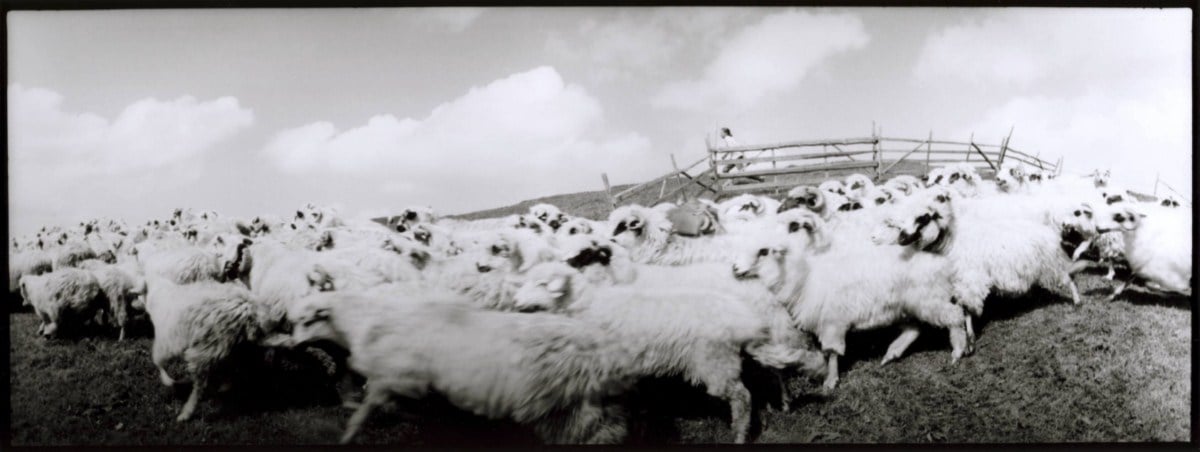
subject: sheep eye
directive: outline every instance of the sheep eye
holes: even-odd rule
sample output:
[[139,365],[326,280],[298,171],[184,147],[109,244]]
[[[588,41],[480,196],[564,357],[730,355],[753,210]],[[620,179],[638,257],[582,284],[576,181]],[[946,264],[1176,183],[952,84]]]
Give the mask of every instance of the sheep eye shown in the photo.
[[882,197],[878,198],[875,201],[877,205],[880,205],[886,202],[886,199]]
[[760,257],[767,256],[769,252],[770,251],[766,248],[763,248],[759,250],[758,255]]
[[1113,218],[1115,222],[1123,222],[1125,221],[1125,217],[1124,216],[1120,214],[1116,214]]
[[491,253],[494,254],[498,254],[501,252],[501,248],[499,246],[495,245],[494,244],[491,248]]

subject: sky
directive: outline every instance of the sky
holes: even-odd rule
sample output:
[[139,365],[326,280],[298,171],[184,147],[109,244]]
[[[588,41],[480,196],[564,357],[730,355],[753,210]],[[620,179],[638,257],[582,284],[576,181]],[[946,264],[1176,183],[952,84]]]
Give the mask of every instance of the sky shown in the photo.
[[1192,193],[1192,13],[1186,9],[857,8],[570,8],[464,8],[21,11],[8,14],[9,229],[19,235],[49,224],[70,224],[100,216],[136,222],[167,216],[174,207],[209,208],[230,216],[283,215],[308,202],[333,206],[349,218],[383,215],[420,203],[447,215],[501,206],[539,196],[602,189],[601,172],[614,184],[640,182],[669,172],[671,154],[681,165],[705,156],[705,137],[728,126],[741,144],[865,136],[875,122],[885,136],[999,143],[1012,129],[1012,146],[1051,161],[1063,158],[1065,173],[1112,169],[1113,181],[1149,193],[1157,177],[1185,195]]

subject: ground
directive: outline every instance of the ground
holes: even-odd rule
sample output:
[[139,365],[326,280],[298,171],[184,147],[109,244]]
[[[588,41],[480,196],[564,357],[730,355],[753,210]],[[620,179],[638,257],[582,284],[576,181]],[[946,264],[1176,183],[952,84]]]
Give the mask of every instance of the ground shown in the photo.
[[[797,376],[790,382],[801,394],[790,412],[762,406],[772,391],[748,368],[747,381],[757,396],[756,442],[1033,442],[1186,441],[1190,438],[1191,362],[1191,312],[1187,300],[1164,300],[1130,291],[1114,302],[1101,301],[1110,283],[1092,274],[1080,278],[1087,301],[1078,307],[1054,293],[1040,292],[1017,299],[990,299],[974,354],[951,366],[945,331],[928,330],[902,360],[881,367],[878,363],[895,329],[852,334],[840,386],[829,394]],[[246,391],[202,402],[198,418],[182,424],[173,421],[186,393],[159,385],[149,354],[151,340],[145,332],[121,343],[110,336],[48,341],[35,337],[36,320],[31,312],[10,313],[12,435],[14,445],[140,444],[326,444],[337,440],[350,413],[333,401],[281,383],[252,389],[254,403],[244,402]],[[369,420],[357,441],[363,444],[528,444],[529,433],[513,425],[483,420],[452,410],[436,399],[415,403],[406,402]],[[700,391],[672,381],[647,382],[638,390],[632,441],[649,444],[726,442],[731,439],[726,408]],[[275,375],[275,379],[295,382],[295,375]]]

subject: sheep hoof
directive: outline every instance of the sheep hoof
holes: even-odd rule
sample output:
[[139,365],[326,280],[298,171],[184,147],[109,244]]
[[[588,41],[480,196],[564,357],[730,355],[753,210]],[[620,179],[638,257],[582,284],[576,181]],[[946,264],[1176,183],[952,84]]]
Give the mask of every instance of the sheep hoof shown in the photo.
[[829,392],[835,389],[839,380],[835,378],[836,379],[827,379],[823,385],[824,391]]
[[177,416],[176,421],[181,423],[186,421],[190,419],[191,415],[191,413],[190,413],[184,412],[186,413],[181,413]]

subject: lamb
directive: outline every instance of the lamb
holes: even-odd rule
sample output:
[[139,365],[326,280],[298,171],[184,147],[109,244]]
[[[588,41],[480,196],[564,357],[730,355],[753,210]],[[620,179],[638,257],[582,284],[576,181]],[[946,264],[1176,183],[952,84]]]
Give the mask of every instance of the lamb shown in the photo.
[[72,268],[63,268],[56,271],[40,275],[26,275],[20,279],[19,287],[22,298],[32,305],[41,320],[37,333],[45,337],[58,336],[65,332],[82,326],[87,322],[95,318],[100,311],[104,309],[104,302],[97,279],[89,271]]
[[709,394],[729,402],[735,443],[745,443],[750,421],[750,395],[740,379],[743,349],[764,364],[778,368],[805,362],[811,372],[819,374],[820,359],[810,352],[799,351],[789,354],[777,354],[778,350],[767,346],[770,339],[766,322],[747,304],[728,292],[695,289],[685,285],[648,291],[636,286],[595,286],[586,282],[578,271],[567,264],[554,262],[541,264],[529,270],[525,283],[515,296],[519,304],[549,306],[570,316],[601,327],[630,349],[635,358],[620,364],[635,376],[681,376],[690,383],[704,386]]
[[456,295],[439,292],[394,292],[386,296],[332,292],[312,295],[297,303],[295,339],[299,343],[317,340],[330,340],[351,351],[348,362],[353,370],[367,377],[366,394],[340,441],[344,444],[352,440],[371,411],[393,394],[417,399],[434,390],[459,408],[493,419],[507,418],[525,425],[532,425],[545,441],[557,443],[615,443],[624,437],[623,426],[599,422],[602,398],[621,393],[632,384],[625,365],[632,356],[611,334],[587,322],[549,314],[519,314],[482,310],[471,306]]
[[154,326],[154,341],[152,351],[152,359],[159,372],[160,381],[170,388],[176,381],[167,371],[165,366],[179,357],[185,361],[192,384],[191,394],[176,418],[177,423],[191,418],[200,399],[218,375],[229,368],[236,352],[245,347],[254,345],[266,337],[259,324],[254,305],[247,290],[236,284],[224,284],[207,281],[180,285],[154,274],[148,274],[136,292],[143,297],[146,309]]
[[[1192,281],[1192,220],[1190,212],[1179,209],[1150,205],[1117,204],[1104,209],[1097,215],[1096,226],[1099,232],[1120,231],[1125,241],[1125,254],[1134,275],[1144,280],[1147,288],[1161,292],[1171,292],[1190,297]],[[1116,298],[1130,283],[1125,280],[1108,299]]]

